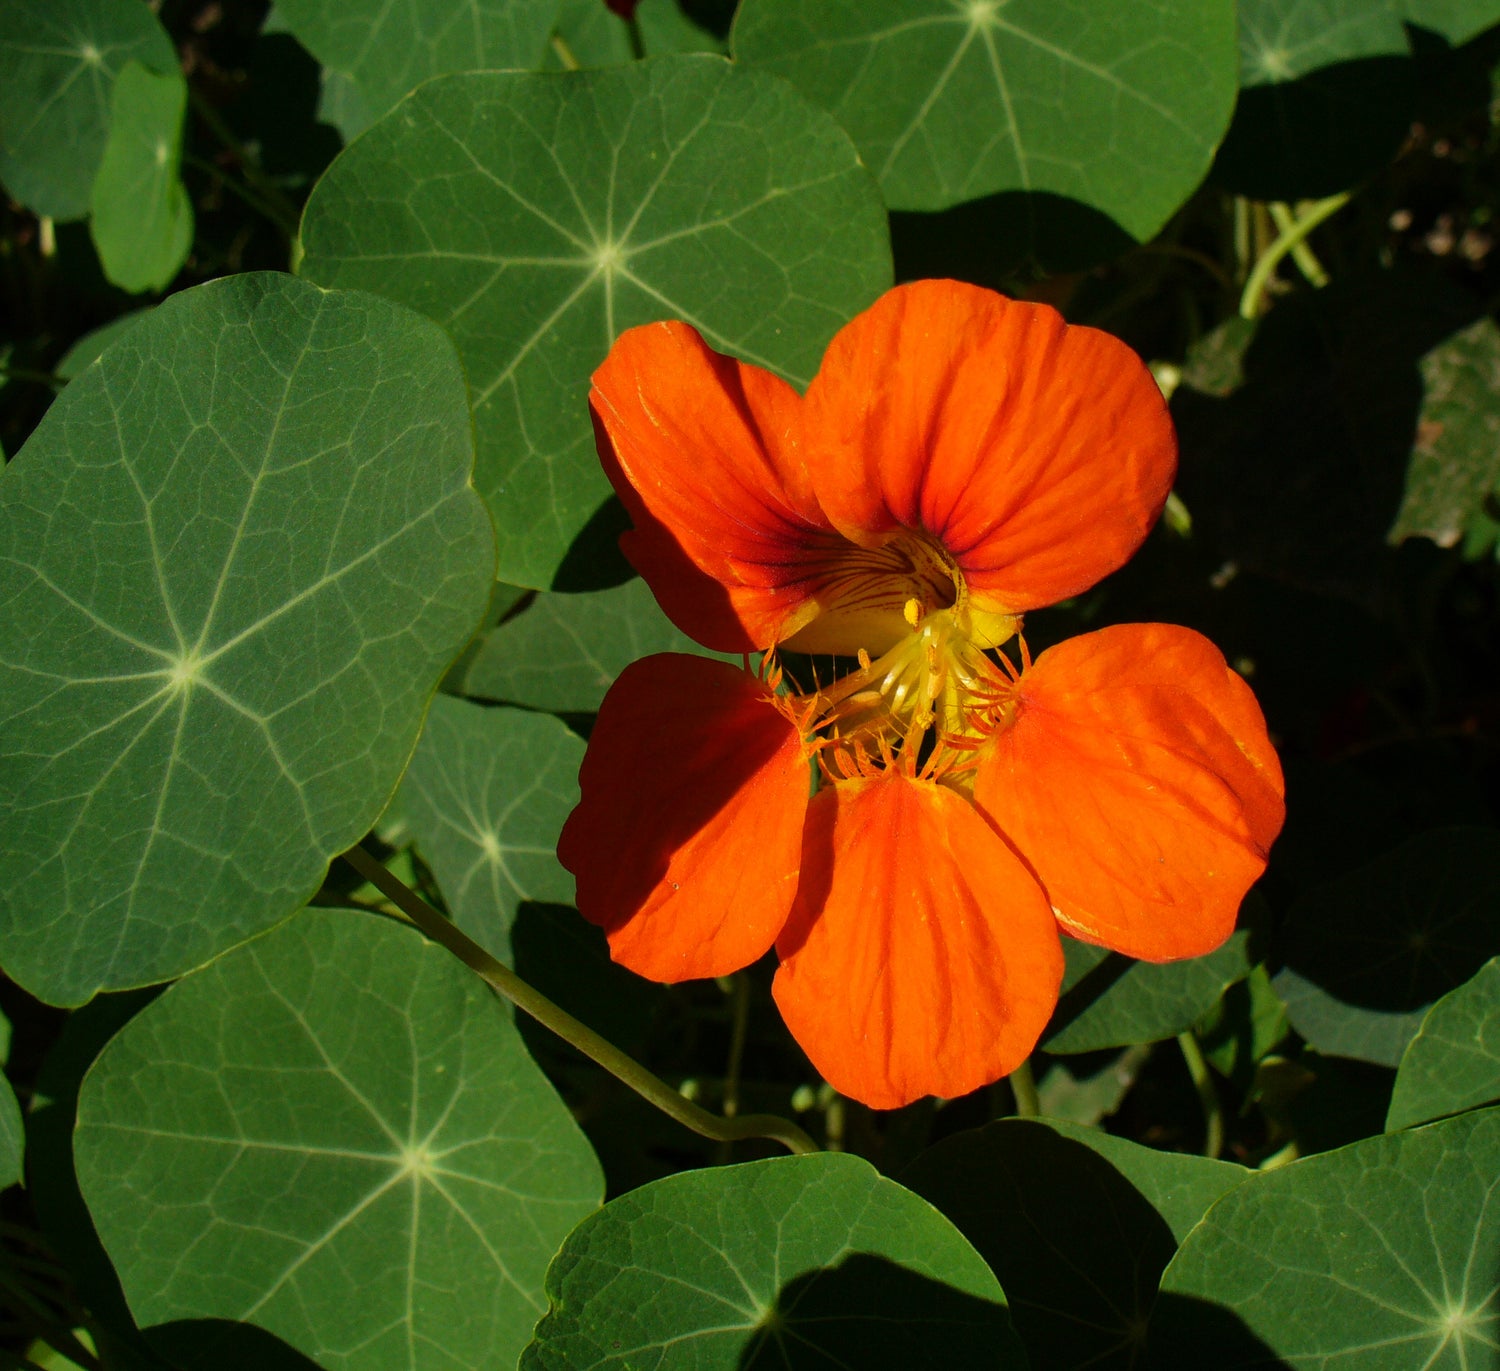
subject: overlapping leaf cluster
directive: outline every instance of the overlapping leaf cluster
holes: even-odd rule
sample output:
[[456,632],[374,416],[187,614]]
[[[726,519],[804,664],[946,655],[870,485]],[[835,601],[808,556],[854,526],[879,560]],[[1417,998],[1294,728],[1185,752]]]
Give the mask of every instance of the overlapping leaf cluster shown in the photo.
[[[1492,237],[1500,200],[1497,0],[703,0],[643,0],[627,20],[596,0],[350,0],[346,4],[0,0],[0,438],[12,455],[0,485],[0,947],[14,1032],[0,1114],[0,1180],[8,1184],[0,1339],[23,1366],[403,1368],[1500,1366],[1500,838],[1496,810],[1500,363]],[[587,378],[623,328],[685,318],[715,346],[805,384],[831,335],[894,280],[948,274],[1046,299],[1137,346],[1171,395],[1183,466],[1167,522],[1125,573],[1027,625],[1033,647],[1114,620],[1177,620],[1208,631],[1257,688],[1288,767],[1288,828],[1231,941],[1205,959],[1155,967],[1073,943],[1059,1009],[1025,1079],[879,1117],[823,1087],[774,1018],[764,972],[666,991],[612,968],[554,855],[592,714],[618,672],[644,653],[691,649],[614,550],[623,519],[594,460]],[[770,1142],[702,1143],[508,1007],[473,974],[494,958],[712,1111],[795,1113],[827,1152],[780,1158]],[[336,856],[362,839],[472,941],[468,967],[417,931]]]

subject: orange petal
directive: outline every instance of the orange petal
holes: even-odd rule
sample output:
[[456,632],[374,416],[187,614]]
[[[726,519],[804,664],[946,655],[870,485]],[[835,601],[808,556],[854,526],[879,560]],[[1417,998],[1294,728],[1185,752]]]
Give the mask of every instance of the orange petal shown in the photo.
[[790,1030],[818,1070],[838,1091],[877,1108],[895,1108],[926,1095],[960,1096],[1013,1070],[1029,1054],[1055,1007],[1063,962],[1055,923],[1038,883],[965,798],[946,787],[889,772],[877,777],[841,782],[819,793],[808,809],[802,883],[788,924],[776,943],[782,962],[774,981],[774,995]]
[[797,883],[809,774],[798,730],[778,709],[763,682],[731,665],[686,655],[660,654],[632,663],[612,686],[601,707],[580,773],[581,799],[565,825],[558,844],[559,861],[577,878],[577,905],[586,918],[606,929],[614,959],[644,976],[666,982],[728,974],[755,961],[768,950],[787,917]]
[[1122,625],[1071,639],[1045,652],[1020,679],[1016,722],[998,738],[976,777],[975,800],[1036,871],[1066,932],[1147,961],[1201,955],[1217,946],[1231,933],[1243,895],[1264,869],[1268,850],[1284,819],[1282,772],[1254,695],[1209,641],[1191,630],[1165,625]]
[[958,563],[978,610],[1016,614],[1077,594],[1127,561],[1157,519],[1175,477],[1176,441],[1163,399],[1149,372],[1130,348],[1107,333],[1066,324],[1055,310],[954,281],[920,281],[889,292],[837,334],[806,397],[802,443],[818,498],[832,523],[849,538],[870,546],[900,527],[926,529]]
[[746,651],[769,646],[788,636],[814,612],[805,582],[809,542],[834,536],[810,493],[796,448],[802,398],[787,383],[760,368],[719,355],[687,324],[672,322],[637,327],[622,334],[593,378],[592,406],[601,461],[635,525],[620,544],[672,620],[695,640],[716,651]]

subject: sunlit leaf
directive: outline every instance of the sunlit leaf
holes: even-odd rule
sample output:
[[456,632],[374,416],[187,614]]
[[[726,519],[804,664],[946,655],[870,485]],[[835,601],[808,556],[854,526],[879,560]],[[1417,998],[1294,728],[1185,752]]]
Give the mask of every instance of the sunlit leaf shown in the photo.
[[7,605],[0,673],[0,866],[7,895],[0,905],[0,956],[11,975],[41,997],[63,1003],[176,975],[291,913],[315,891],[329,858],[360,837],[382,809],[414,744],[429,692],[482,613],[493,564],[488,521],[468,479],[472,452],[461,370],[449,342],[430,322],[378,298],[320,290],[282,275],[227,278],[171,297],[66,388],[0,479],[0,600]]
[[1474,977],[1435,1003],[1401,1058],[1386,1124],[1388,1129],[1397,1129],[1500,1099],[1500,957],[1490,960]]
[[1500,926],[1493,915],[1500,898],[1500,831],[1457,827],[1421,834],[1348,876],[1313,889],[1295,903],[1287,918],[1282,949],[1286,967],[1273,982],[1294,1028],[1322,1052],[1396,1066],[1432,1002],[1471,977],[1488,958],[1500,952]]
[[1186,1031],[1218,1001],[1227,988],[1248,974],[1248,933],[1240,930],[1218,950],[1202,957],[1161,964],[1140,962],[1073,939],[1064,940],[1066,967],[1058,1008],[1041,1045],[1050,1053],[1074,1053],[1162,1040]]
[[1107,5],[1051,0],[822,0],[744,0],[736,19],[731,42],[736,60],[784,75],[848,127],[893,208],[935,210],[1000,191],[1064,196],[1106,216],[1140,242],[1152,236],[1203,178],[1233,108],[1236,85],[1234,6],[1224,0],[1113,0]]
[[711,656],[679,630],[663,614],[646,584],[637,578],[610,590],[572,595],[540,593],[526,609],[491,631],[459,680],[449,685],[465,694],[554,711],[590,712],[597,710],[610,684],[630,662],[653,652],[687,652]]
[[1424,392],[1403,502],[1390,533],[1391,542],[1419,534],[1447,548],[1459,542],[1482,507],[1484,499],[1500,485],[1500,329],[1487,317],[1438,345],[1420,360]]
[[319,0],[275,0],[280,22],[323,64],[355,87],[362,113],[369,119],[379,118],[416,85],[432,77],[455,72],[539,66],[558,8],[557,0],[423,0],[419,3],[392,4],[385,0],[342,0],[335,6]]
[[833,332],[890,282],[886,219],[877,191],[843,130],[777,80],[706,56],[660,58],[619,68],[559,74],[479,73],[434,80],[344,152],[313,191],[303,224],[304,274],[328,285],[360,285],[423,310],[452,331],[464,359],[473,397],[479,452],[476,478],[500,532],[500,578],[521,585],[550,585],[568,549],[609,491],[596,456],[587,403],[589,377],[620,330],[651,320],[676,317],[696,325],[713,346],[807,382]]
[[117,75],[132,59],[163,75],[177,71],[177,58],[171,42],[149,6],[137,0],[0,0],[0,180],[11,195],[39,214],[67,221],[87,214],[91,188],[103,156],[110,123],[111,95]]
[[1126,1371],[1140,1364],[1148,1316],[1160,1275],[1182,1237],[1218,1197],[1246,1177],[1244,1169],[1202,1158],[1157,1152],[1095,1130],[1047,1121],[1006,1120],[947,1138],[927,1151],[901,1175],[904,1183],[938,1207],[974,1245],[1002,1280],[1017,1329],[1035,1367],[1089,1367],[1104,1371]]
[[510,962],[509,930],[521,901],[572,903],[574,879],[556,860],[556,842],[563,823],[578,800],[578,771],[584,752],[584,742],[552,716],[505,708],[487,708],[447,696],[437,696],[398,795],[406,828],[434,874],[454,921],[493,955]]
[[183,120],[187,99],[186,83],[180,72],[159,76],[133,60],[119,71],[112,99],[112,121],[102,161],[91,194],[90,231],[107,278],[131,293],[162,289],[176,275],[192,245],[194,214],[179,175]]
[[521,1363],[524,1371],[690,1367],[697,1371],[767,1371],[771,1368],[858,1367],[865,1371],[926,1365],[1025,1367],[997,1280],[965,1239],[929,1205],[854,1156],[826,1153],[689,1172],[649,1184],[613,1201],[570,1234],[546,1276],[550,1307]]
[[1150,1333],[1154,1367],[1201,1371],[1208,1348],[1215,1368],[1286,1365],[1355,1370],[1418,1367],[1431,1371],[1471,1371],[1495,1365],[1500,1306],[1495,1258],[1500,1246],[1500,1110],[1492,1109],[1364,1141],[1254,1176],[1221,1199],[1187,1239],[1165,1273]]
[[603,1187],[596,1160],[566,1110],[529,1058],[500,1002],[450,955],[399,924],[364,914],[312,910],[181,981],[133,1020],[97,1061],[80,1095],[76,1150],[80,1185],[140,1324],[209,1317],[257,1323],[330,1369],[369,1371],[512,1367],[542,1307],[542,1274],[563,1234],[598,1205]]
[[1404,137],[1411,118],[1414,88],[1407,40],[1395,0],[1240,0],[1241,93],[1232,124],[1215,164],[1215,178],[1239,193],[1261,199],[1284,200],[1325,195],[1345,189],[1389,159]]

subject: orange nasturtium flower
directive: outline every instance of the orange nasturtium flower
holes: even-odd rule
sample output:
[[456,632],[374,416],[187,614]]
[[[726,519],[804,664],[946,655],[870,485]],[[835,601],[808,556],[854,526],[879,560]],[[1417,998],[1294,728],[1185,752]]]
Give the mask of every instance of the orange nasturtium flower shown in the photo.
[[[835,1089],[878,1108],[965,1093],[1014,1069],[1032,1049],[1055,1007],[1063,965],[1058,931],[1149,961],[1202,955],[1225,939],[1284,819],[1281,772],[1254,695],[1209,641],[1187,628],[1123,624],[1080,636],[1032,658],[1017,637],[1023,613],[1082,592],[1131,557],[1161,512],[1176,470],[1174,431],[1153,379],[1127,346],[1100,331],[1065,324],[1055,310],[950,281],[899,286],[837,334],[805,396],[766,370],[714,353],[691,327],[676,321],[626,331],[596,374],[591,399],[603,464],[634,522],[621,544],[673,622],[711,651],[767,654],[758,672],[678,653],[650,656],[629,666],[604,699],[581,771],[581,796],[558,845],[585,916],[606,930],[614,959],[660,982],[729,974],[777,948],[774,996],[794,1037]],[[846,658],[848,674],[797,694],[776,663],[777,649]]]

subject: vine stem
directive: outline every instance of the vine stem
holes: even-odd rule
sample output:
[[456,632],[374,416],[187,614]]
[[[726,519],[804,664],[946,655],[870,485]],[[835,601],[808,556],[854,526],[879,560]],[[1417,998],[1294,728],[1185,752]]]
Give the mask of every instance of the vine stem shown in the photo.
[[[1328,274],[1306,240],[1299,240],[1293,244],[1290,250],[1294,262],[1305,279],[1316,288],[1323,288],[1328,283]],[[1280,234],[1293,230],[1298,222],[1291,206],[1276,202],[1269,205],[1269,212]]]
[[1017,1116],[1024,1118],[1040,1118],[1042,1111],[1030,1061],[1028,1057],[1020,1063],[1008,1077],[1015,1099]]
[[756,1114],[724,1119],[698,1107],[590,1028],[547,999],[440,914],[358,845],[343,853],[344,860],[391,901],[419,930],[459,959],[499,993],[673,1119],[700,1135],[722,1142],[761,1138],[779,1143],[795,1154],[811,1154],[820,1150],[810,1137],[794,1123],[773,1115]]
[[1222,1109],[1212,1077],[1195,1034],[1190,1029],[1177,1036],[1177,1040],[1199,1098],[1205,1119],[1206,1135],[1203,1152],[1206,1157],[1217,1159],[1223,1150],[1224,1124]]
[[1276,238],[1257,259],[1246,283],[1240,302],[1239,312],[1242,318],[1253,319],[1258,315],[1264,290],[1276,268],[1284,257],[1303,243],[1313,230],[1344,206],[1353,193],[1346,191],[1310,204],[1281,231]]

